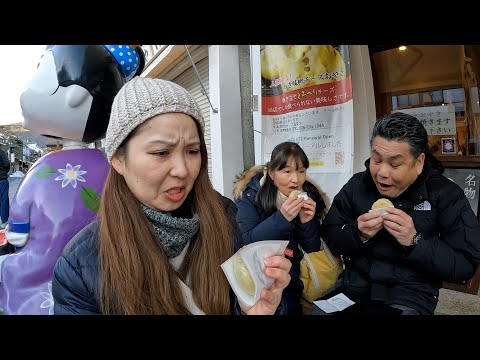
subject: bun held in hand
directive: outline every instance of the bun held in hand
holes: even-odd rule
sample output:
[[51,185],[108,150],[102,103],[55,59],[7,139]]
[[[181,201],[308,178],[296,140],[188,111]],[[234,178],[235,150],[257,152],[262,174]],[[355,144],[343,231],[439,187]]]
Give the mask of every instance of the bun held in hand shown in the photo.
[[300,190],[294,190],[289,194],[289,198],[298,197],[303,197],[305,201],[306,200],[308,199],[308,195],[307,193]]
[[255,293],[255,285],[252,277],[245,263],[239,253],[237,253],[234,258],[233,265],[233,269],[234,275],[237,281],[240,286],[248,295],[253,296]]
[[393,203],[389,200],[385,198],[380,198],[372,204],[371,208],[372,210],[389,207],[394,207]]

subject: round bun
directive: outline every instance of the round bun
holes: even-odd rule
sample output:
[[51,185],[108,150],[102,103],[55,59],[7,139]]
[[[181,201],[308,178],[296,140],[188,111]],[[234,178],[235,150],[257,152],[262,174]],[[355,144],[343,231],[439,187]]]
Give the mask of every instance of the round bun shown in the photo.
[[289,198],[296,197],[300,194],[304,193],[303,192],[299,190],[294,190],[289,194]]
[[392,207],[394,207],[393,203],[389,200],[385,198],[381,198],[379,199],[373,203],[371,209],[373,210],[381,208]]
[[255,293],[255,284],[251,275],[245,263],[239,253],[234,256],[233,267],[234,275],[240,286],[248,295],[253,296]]

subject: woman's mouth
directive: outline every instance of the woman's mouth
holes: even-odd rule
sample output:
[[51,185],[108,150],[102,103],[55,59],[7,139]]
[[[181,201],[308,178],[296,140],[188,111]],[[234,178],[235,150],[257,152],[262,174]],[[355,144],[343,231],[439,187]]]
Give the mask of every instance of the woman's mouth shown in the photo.
[[181,200],[182,200],[185,195],[185,188],[181,187],[183,188],[176,188],[168,190],[165,194],[166,198],[171,201],[177,202]]

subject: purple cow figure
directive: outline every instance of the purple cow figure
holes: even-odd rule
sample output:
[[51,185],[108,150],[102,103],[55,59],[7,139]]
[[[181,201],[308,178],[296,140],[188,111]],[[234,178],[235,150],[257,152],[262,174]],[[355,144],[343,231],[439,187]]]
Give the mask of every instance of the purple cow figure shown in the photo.
[[119,89],[129,80],[143,71],[145,60],[141,48],[134,45],[48,45],[39,63],[37,70],[20,99],[24,119],[23,126],[35,133],[63,139],[63,150],[50,152],[35,162],[21,182],[11,203],[9,221],[6,231],[6,239],[16,249],[11,253],[0,257],[0,310],[7,314],[53,314],[53,300],[51,286],[54,266],[64,247],[73,236],[96,217],[104,184],[108,173],[109,163],[104,153],[91,145],[105,136],[113,100]]

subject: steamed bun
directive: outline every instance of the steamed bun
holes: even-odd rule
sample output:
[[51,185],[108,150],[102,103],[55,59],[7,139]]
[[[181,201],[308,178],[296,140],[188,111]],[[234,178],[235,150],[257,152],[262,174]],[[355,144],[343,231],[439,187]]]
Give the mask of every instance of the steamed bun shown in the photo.
[[380,198],[372,204],[371,208],[372,210],[389,207],[394,207],[393,203],[389,200],[385,198]]
[[295,197],[301,194],[303,192],[299,190],[293,190],[289,195],[290,199],[291,197]]
[[237,281],[240,286],[248,295],[253,296],[255,293],[255,284],[251,275],[245,263],[238,252],[237,253],[234,258],[233,263],[233,269],[234,275]]
[[307,193],[300,190],[294,190],[289,194],[289,198],[298,197],[303,197],[305,201],[306,200],[308,199],[308,195]]

